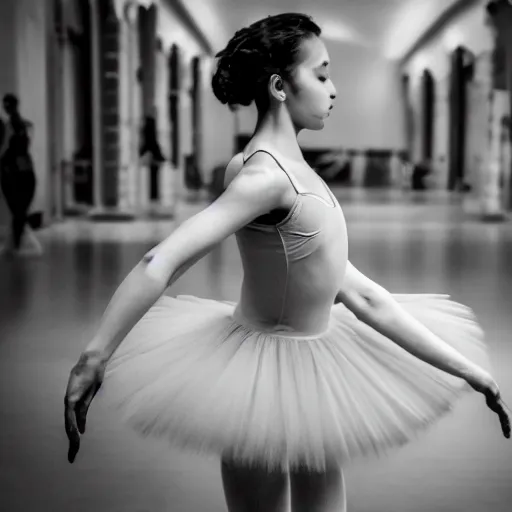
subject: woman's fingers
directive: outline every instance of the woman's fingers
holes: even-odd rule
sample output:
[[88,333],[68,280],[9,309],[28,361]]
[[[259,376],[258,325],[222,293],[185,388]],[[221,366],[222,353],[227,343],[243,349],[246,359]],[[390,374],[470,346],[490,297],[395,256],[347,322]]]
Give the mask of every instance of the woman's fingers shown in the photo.
[[507,407],[503,400],[499,399],[498,401],[499,411],[498,413],[504,436],[509,439],[511,435],[511,425],[509,411],[507,411]]
[[510,438],[511,434],[511,425],[509,412],[510,412],[507,406],[503,400],[498,392],[497,394],[489,395],[486,396],[486,402],[489,408],[497,414],[499,418],[503,434],[506,438]]
[[98,383],[91,386],[88,392],[78,405],[77,408],[77,424],[80,434],[84,434],[86,426],[86,419],[89,408],[91,403],[93,399],[100,387],[102,383]]
[[78,417],[84,400],[89,395],[90,391],[93,387],[87,374],[85,375],[75,366],[71,372],[65,396],[65,427],[67,436],[69,440],[69,446],[68,459],[70,463],[73,462],[80,447],[80,434]]
[[100,356],[100,352],[88,352],[82,354],[76,365],[72,368],[67,386],[65,398],[65,428],[69,443],[68,459],[71,464],[73,462],[80,448],[80,435],[85,432],[87,414],[91,403],[102,383],[105,365]]
[[80,446],[80,436],[77,425],[76,416],[76,409],[75,411],[76,402],[66,396],[65,405],[65,428],[67,436],[69,440],[68,459],[69,463],[73,463]]

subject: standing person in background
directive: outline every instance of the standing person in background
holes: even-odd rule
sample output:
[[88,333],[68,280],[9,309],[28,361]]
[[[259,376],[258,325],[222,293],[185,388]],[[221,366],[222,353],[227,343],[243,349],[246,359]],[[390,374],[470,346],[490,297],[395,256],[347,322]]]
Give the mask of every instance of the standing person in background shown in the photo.
[[150,194],[150,201],[153,203],[158,201],[160,197],[159,184],[159,172],[161,165],[165,160],[158,141],[158,136],[156,122],[156,118],[153,111],[151,114],[145,116],[141,136],[140,157],[144,159],[148,163],[150,171],[150,180],[149,184]]
[[[23,118],[19,111],[19,99],[13,94],[6,94],[3,99],[3,107],[7,117],[0,150],[0,185],[12,217],[11,230],[3,252],[19,255],[38,255],[42,253],[42,248],[35,236],[27,224],[27,215],[36,191],[36,180],[32,158],[29,149],[33,131],[33,124],[28,120]],[[29,244],[26,248],[21,246],[25,234]]]

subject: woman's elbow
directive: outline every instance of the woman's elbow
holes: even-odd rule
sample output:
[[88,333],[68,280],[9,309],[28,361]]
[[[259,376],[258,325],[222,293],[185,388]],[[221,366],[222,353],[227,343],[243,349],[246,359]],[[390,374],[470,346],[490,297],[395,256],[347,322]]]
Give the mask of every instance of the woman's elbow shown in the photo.
[[372,318],[390,315],[394,301],[389,293],[384,289],[380,287],[371,288],[357,291],[340,291],[336,298],[336,303],[341,302],[359,319],[364,321],[371,317]]
[[365,290],[364,294],[369,307],[373,309],[380,310],[384,308],[388,308],[391,304],[395,302],[390,293],[385,289],[379,285],[375,285],[369,289]]
[[161,254],[154,251],[150,251],[143,256],[139,264],[146,276],[166,287],[171,279],[174,272],[171,268],[170,262]]
[[367,294],[365,303],[366,303],[365,308],[360,311],[358,318],[369,323],[390,324],[396,317],[397,306],[399,307],[398,303],[394,300],[391,294],[384,289],[378,289]]

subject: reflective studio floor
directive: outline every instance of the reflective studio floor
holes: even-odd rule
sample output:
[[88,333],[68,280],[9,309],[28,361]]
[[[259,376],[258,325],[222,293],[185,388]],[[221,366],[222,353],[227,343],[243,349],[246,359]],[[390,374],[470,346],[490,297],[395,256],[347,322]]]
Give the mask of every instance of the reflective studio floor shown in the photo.
[[[98,396],[89,413],[88,429],[77,462],[71,466],[66,461],[67,446],[63,420],[63,397],[69,371],[92,334],[116,286],[144,253],[198,207],[180,206],[177,221],[96,224],[85,221],[68,221],[37,233],[46,251],[39,259],[0,260],[0,496],[5,512],[51,511],[96,512],[225,512],[218,462],[169,450],[159,442],[141,441],[110,414]],[[474,308],[488,335],[496,375],[506,401],[512,405],[512,303],[512,223],[486,224],[463,216],[459,199],[442,194],[404,195],[400,193],[335,190],[345,211],[350,235],[350,259],[358,268],[392,292],[444,292]],[[478,395],[469,395],[458,404],[455,411],[414,443],[379,461],[364,461],[345,469],[349,512],[509,512],[512,501],[512,442],[501,437],[498,423]],[[234,239],[230,238],[181,278],[168,293],[236,300],[242,272]]]

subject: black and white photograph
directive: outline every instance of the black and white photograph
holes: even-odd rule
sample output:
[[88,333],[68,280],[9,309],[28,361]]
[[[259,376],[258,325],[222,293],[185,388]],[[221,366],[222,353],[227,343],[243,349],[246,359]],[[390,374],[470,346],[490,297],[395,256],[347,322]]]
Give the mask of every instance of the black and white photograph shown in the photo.
[[512,503],[512,0],[41,0],[0,0],[0,359],[0,510],[19,512],[510,512]]

